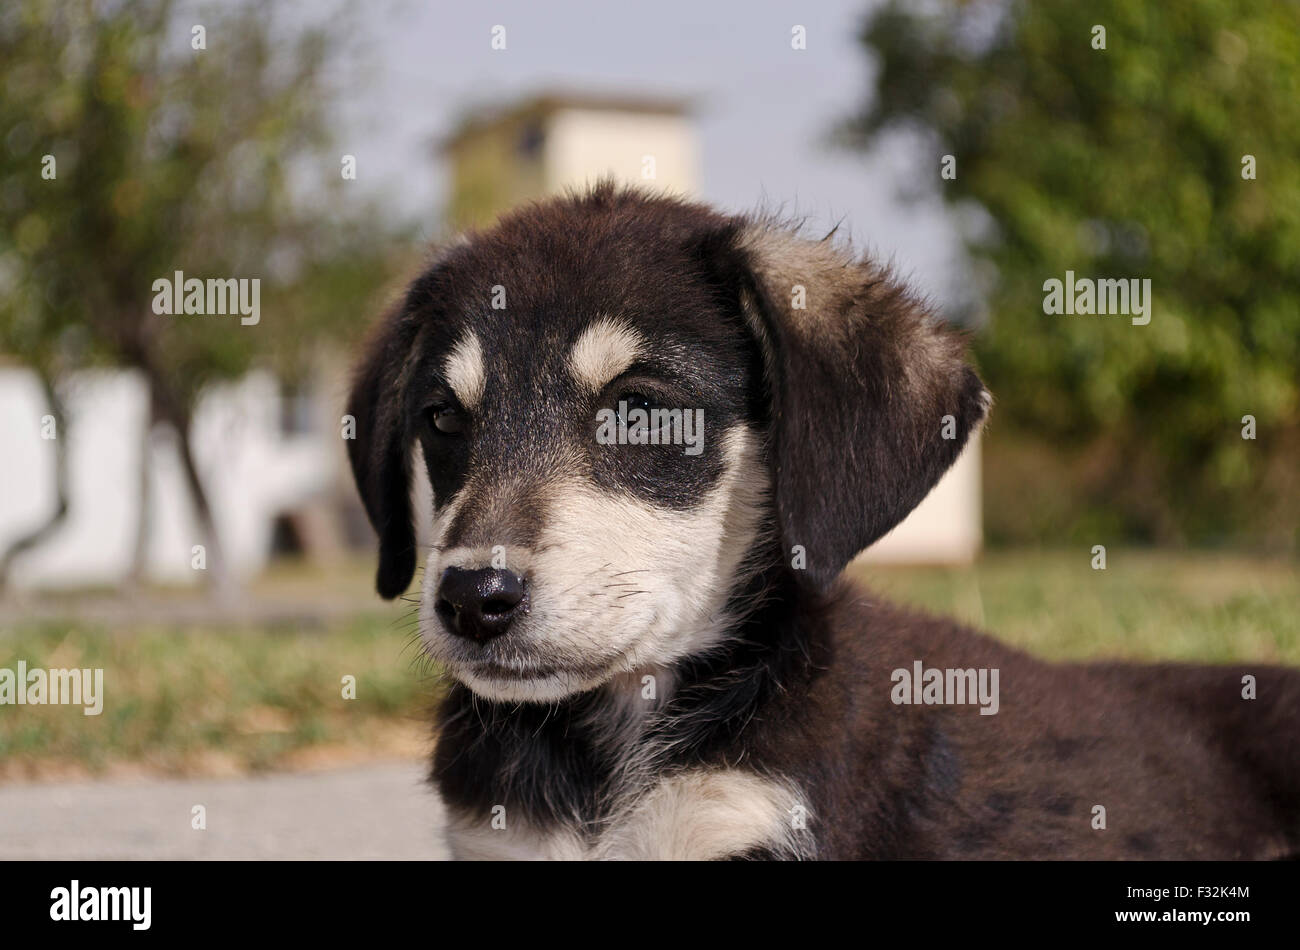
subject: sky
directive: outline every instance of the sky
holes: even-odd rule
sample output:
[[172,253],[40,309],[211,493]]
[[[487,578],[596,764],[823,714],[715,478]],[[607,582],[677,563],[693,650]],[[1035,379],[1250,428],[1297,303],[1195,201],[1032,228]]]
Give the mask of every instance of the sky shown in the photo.
[[[358,175],[384,194],[393,213],[418,222],[422,234],[435,235],[448,175],[434,145],[475,109],[550,90],[682,96],[692,100],[702,163],[702,199],[728,211],[778,209],[808,217],[809,234],[839,226],[859,246],[894,262],[902,274],[941,304],[952,300],[963,270],[956,231],[935,194],[939,173],[938,158],[903,138],[870,155],[838,149],[827,141],[837,122],[856,112],[870,94],[871,59],[856,38],[874,0],[781,3],[768,0],[657,0],[647,3],[542,0],[482,3],[477,0],[381,0],[361,9],[357,42],[363,67],[343,80],[347,95],[339,110],[345,146],[358,159]],[[806,27],[807,50],[791,49],[791,27]],[[918,202],[898,199],[900,189],[921,187],[930,195]],[[491,49],[492,27],[506,27],[507,49]]]

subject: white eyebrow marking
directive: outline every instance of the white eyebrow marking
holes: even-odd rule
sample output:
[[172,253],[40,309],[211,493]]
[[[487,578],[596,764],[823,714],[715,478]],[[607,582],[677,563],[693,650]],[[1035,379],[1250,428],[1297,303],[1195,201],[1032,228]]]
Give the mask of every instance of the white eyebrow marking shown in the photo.
[[631,365],[645,349],[646,345],[642,336],[625,323],[609,318],[601,318],[585,329],[568,353],[568,366],[571,373],[579,383],[597,392]]
[[467,409],[476,407],[482,395],[485,383],[485,373],[481,347],[478,337],[469,330],[446,358],[444,364],[444,376],[459,400]]

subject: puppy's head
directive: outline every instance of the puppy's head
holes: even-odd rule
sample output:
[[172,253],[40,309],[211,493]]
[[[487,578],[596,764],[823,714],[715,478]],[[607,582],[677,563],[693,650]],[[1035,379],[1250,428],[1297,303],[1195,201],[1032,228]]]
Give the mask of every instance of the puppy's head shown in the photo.
[[733,594],[754,571],[783,564],[803,588],[822,592],[852,556],[896,525],[938,480],[987,411],[988,394],[961,358],[960,343],[934,324],[919,303],[878,267],[760,221],[722,216],[696,205],[601,186],[587,195],[528,207],[443,252],[384,319],[358,374],[349,409],[357,424],[349,454],[363,500],[380,539],[379,592],[390,599],[406,590],[416,565],[410,478],[416,444],[434,490],[433,528],[421,599],[421,631],[429,652],[478,695],[500,700],[547,701],[595,687],[621,673],[664,667],[719,643],[732,627]]

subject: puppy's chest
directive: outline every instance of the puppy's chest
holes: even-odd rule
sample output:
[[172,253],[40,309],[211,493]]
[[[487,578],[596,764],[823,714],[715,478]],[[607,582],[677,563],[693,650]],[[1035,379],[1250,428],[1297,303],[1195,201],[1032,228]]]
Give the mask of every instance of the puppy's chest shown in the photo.
[[737,769],[690,769],[663,776],[638,789],[621,792],[607,817],[590,825],[579,822],[542,828],[502,806],[494,806],[486,817],[450,810],[448,825],[449,844],[455,858],[476,860],[703,860],[727,858],[758,849],[787,857],[811,856],[811,843],[802,820],[806,812],[795,789],[787,783]]

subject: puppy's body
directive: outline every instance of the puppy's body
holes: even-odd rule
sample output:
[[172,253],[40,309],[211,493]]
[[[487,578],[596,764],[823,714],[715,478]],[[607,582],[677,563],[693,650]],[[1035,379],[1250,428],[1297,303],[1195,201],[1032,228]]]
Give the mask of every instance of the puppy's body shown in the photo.
[[[609,745],[604,727],[620,700],[602,690],[550,708],[476,703],[459,687],[446,703],[434,774],[454,816],[452,845],[461,856],[688,858],[746,857],[871,858],[1237,859],[1295,856],[1300,809],[1295,792],[1300,746],[1295,717],[1300,690],[1294,671],[1265,667],[1055,665],[1041,662],[950,622],[898,610],[846,584],[820,609],[754,619],[754,638],[684,672],[676,698]],[[999,713],[982,717],[975,706],[897,706],[890,698],[890,673],[920,658],[935,667],[1000,669],[1002,686]],[[633,805],[704,774],[720,789],[734,783],[737,821],[708,822],[709,794],[683,795],[678,808],[648,818]],[[498,802],[525,832],[517,838],[492,830],[489,805]],[[1240,697],[1242,675],[1257,676],[1261,698],[1247,704]],[[1094,827],[1097,805],[1105,807],[1105,828]],[[805,831],[793,828],[802,805]]]
[[[453,850],[461,857],[656,858],[1275,857],[1300,851],[1300,675],[1284,669],[1050,666],[951,623],[899,611],[836,578],[848,559],[898,523],[943,473],[987,412],[990,399],[952,338],[882,269],[769,224],[603,186],[589,195],[532,207],[467,240],[432,265],[383,324],[354,389],[354,471],[381,541],[379,591],[393,597],[408,585],[416,565],[409,490],[410,446],[418,441],[435,495],[434,527],[420,611],[425,646],[457,680],[442,708],[433,776],[449,808]],[[896,704],[892,674],[920,663],[929,668],[997,671],[1001,690],[996,715],[980,715],[980,706]],[[700,414],[704,439],[691,454],[672,444],[610,444],[596,418],[634,419],[629,404]],[[1244,675],[1256,676],[1257,699],[1242,698]]]

